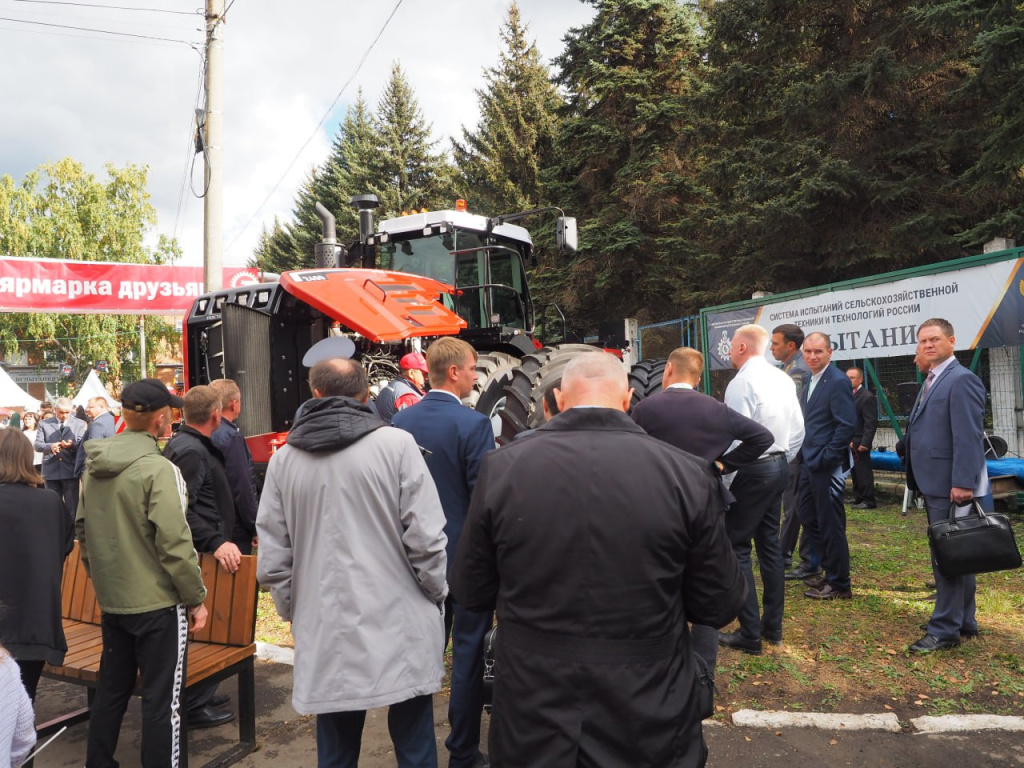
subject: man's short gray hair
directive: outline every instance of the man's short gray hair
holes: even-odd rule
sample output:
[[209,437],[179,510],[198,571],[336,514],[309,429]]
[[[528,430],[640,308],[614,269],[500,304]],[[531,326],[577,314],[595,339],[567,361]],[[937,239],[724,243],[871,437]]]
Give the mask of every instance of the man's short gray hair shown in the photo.
[[625,389],[628,389],[628,378],[625,368],[620,360],[612,354],[594,350],[594,352],[584,352],[576,356],[567,364],[562,377],[562,390],[571,389],[574,384],[583,380],[602,380],[619,384]]
[[70,412],[74,410],[73,400],[67,397],[61,397],[56,400],[54,404],[56,410]]
[[755,324],[749,324],[739,327],[734,334],[734,339],[742,335],[746,341],[754,350],[758,354],[763,355],[767,349],[770,339],[770,333],[764,328]]

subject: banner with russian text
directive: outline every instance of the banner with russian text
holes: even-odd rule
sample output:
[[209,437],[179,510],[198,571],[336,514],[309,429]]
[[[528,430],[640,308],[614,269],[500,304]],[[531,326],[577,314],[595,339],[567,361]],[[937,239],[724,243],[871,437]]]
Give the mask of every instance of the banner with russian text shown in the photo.
[[[0,257],[0,312],[54,312],[78,314],[103,313],[168,315],[185,314],[196,298],[204,292],[202,267],[78,261]],[[224,288],[238,287],[259,282],[259,271],[249,268],[224,268]]]
[[832,341],[834,360],[914,355],[917,343],[917,329],[923,321],[933,317],[943,317],[953,324],[957,350],[1024,345],[1024,258],[1011,258],[1001,261],[933,274],[924,274],[889,282],[826,292],[794,299],[721,311],[711,308],[703,312],[706,321],[708,354],[712,370],[730,368],[729,347],[733,333],[741,325],[755,323],[771,331],[777,326],[789,323],[798,325],[806,333],[817,331],[827,333]]

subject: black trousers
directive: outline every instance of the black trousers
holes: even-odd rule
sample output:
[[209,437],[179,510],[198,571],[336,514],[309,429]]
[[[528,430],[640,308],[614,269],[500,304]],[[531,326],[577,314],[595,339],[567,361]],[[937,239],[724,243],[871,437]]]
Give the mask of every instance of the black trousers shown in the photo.
[[817,571],[819,567],[819,560],[806,529],[801,528],[798,511],[797,490],[800,476],[801,460],[797,456],[789,465],[789,480],[783,496],[784,519],[781,530],[780,539],[784,568],[789,569],[794,553],[799,543],[799,565],[808,571]]
[[142,681],[142,728],[141,765],[145,768],[173,768],[179,765],[180,750],[188,747],[181,743],[181,702],[186,676],[186,660],[188,621],[184,604],[141,614],[120,615],[103,613],[101,623],[103,647],[96,694],[91,706],[86,761],[87,768],[117,768],[119,764],[114,758],[124,714],[133,691],[138,673]]
[[873,472],[871,465],[870,451],[854,452],[854,464],[851,471],[855,503],[863,503],[871,507],[876,507],[876,503]]
[[[761,460],[739,469],[730,488],[736,500],[726,513],[725,528],[748,586],[747,598],[739,613],[740,631],[743,636],[752,639],[760,639],[763,630],[781,631],[784,610],[784,571],[779,540],[779,524],[781,499],[788,482],[788,469],[784,454]],[[759,612],[757,593],[753,574],[751,557],[752,547],[756,547],[763,587],[762,593],[763,613]]]
[[34,704],[38,685],[45,662],[44,660],[16,660],[19,667],[22,682],[31,700]]
[[67,513],[72,522],[76,519],[79,498],[80,478],[57,480],[45,479],[45,488],[55,491],[61,499],[64,504]]
[[843,500],[846,472],[839,466],[813,471],[804,464],[801,470],[798,501],[801,523],[808,532],[821,561],[821,565],[827,573],[827,581],[836,591],[850,591],[850,558],[848,541],[846,535],[846,515]]

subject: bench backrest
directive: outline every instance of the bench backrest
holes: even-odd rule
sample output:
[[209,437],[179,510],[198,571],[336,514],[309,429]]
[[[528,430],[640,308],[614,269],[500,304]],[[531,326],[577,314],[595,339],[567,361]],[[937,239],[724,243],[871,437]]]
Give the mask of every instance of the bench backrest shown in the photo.
[[[242,556],[239,570],[232,575],[220,568],[213,554],[200,554],[199,559],[203,580],[208,592],[205,602],[209,615],[206,627],[192,637],[196,641],[238,646],[249,645],[254,641],[257,597],[256,556]],[[91,624],[100,624],[101,613],[92,583],[81,560],[80,547],[77,540],[65,563],[62,584],[62,617]]]

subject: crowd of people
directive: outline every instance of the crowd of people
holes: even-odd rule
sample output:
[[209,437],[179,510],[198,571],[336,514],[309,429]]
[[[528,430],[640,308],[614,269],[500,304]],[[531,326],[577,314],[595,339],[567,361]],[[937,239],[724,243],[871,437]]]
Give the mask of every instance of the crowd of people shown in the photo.
[[[747,325],[734,332],[729,355],[736,372],[721,402],[697,391],[705,362],[699,351],[682,347],[669,355],[661,391],[633,408],[625,369],[615,357],[597,351],[576,356],[544,398],[545,424],[497,451],[489,418],[461,404],[475,384],[477,352],[463,340],[445,337],[403,359],[401,380],[374,405],[362,366],[346,357],[317,361],[308,372],[313,398],[300,409],[286,443],[271,458],[261,492],[237,419],[242,406],[238,385],[224,379],[177,396],[154,378],[132,383],[122,391],[124,431],[115,435],[102,403],[91,404],[88,428],[59,400],[52,418],[0,433],[0,521],[10,534],[0,541],[1,677],[19,669],[25,697],[0,696],[0,756],[18,765],[35,739],[25,724],[43,664],[60,665],[67,648],[60,622],[60,568],[76,537],[102,611],[103,652],[88,733],[86,768],[112,767],[125,709],[139,674],[143,687],[142,764],[177,765],[183,717],[191,727],[214,727],[235,718],[215,684],[184,688],[187,636],[208,620],[197,552],[208,552],[230,573],[256,548],[258,576],[292,630],[295,646],[293,707],[316,718],[319,765],[357,766],[366,709],[385,706],[399,766],[437,766],[432,697],[441,687],[445,646],[452,648],[449,767],[550,765],[701,766],[707,757],[700,722],[712,713],[718,647],[755,654],[784,641],[785,582],[803,580],[811,601],[854,598],[843,491],[852,471],[855,507],[876,506],[869,461],[877,408],[859,369],[838,370],[827,334]],[[909,484],[925,497],[929,520],[945,519],[952,503],[991,505],[982,446],[985,391],[979,379],[955,360],[953,327],[938,317],[920,325],[917,361],[927,376],[902,441]],[[937,605],[912,653],[949,650],[977,633],[974,577],[945,578],[936,568]],[[493,706],[486,753],[482,747],[484,644],[496,618]],[[184,422],[161,452],[173,408],[181,408]],[[761,578],[760,597],[752,568],[755,549]],[[738,617],[736,632],[720,631]]]

